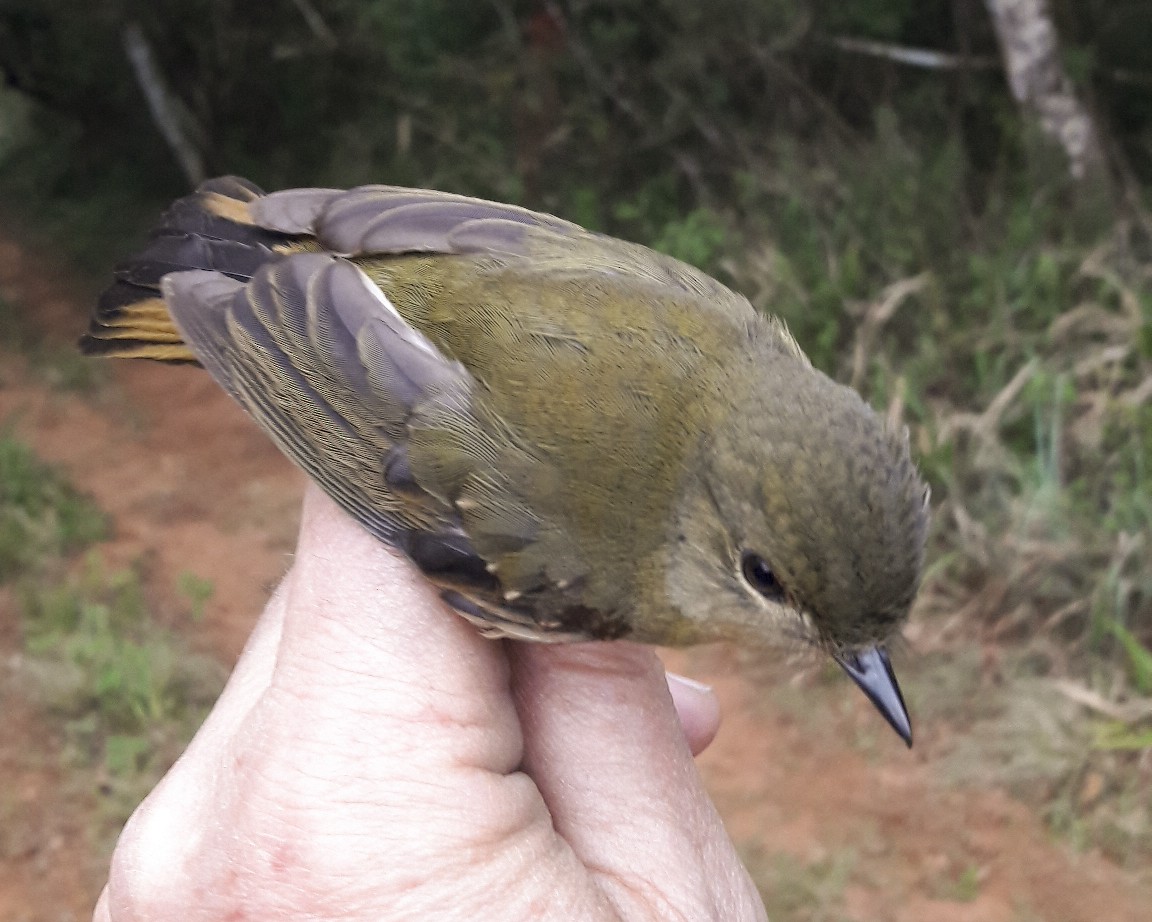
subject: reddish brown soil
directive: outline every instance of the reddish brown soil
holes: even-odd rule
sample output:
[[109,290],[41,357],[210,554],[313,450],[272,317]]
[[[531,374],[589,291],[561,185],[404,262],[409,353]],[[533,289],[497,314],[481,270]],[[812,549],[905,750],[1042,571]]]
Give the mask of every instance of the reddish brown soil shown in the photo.
[[[1034,811],[999,790],[949,787],[944,781],[931,743],[908,754],[882,727],[872,735],[878,720],[848,687],[799,689],[823,716],[810,722],[775,700],[762,679],[743,671],[731,650],[669,654],[669,662],[717,686],[726,714],[720,736],[699,763],[735,840],[748,850],[753,868],[779,867],[779,854],[793,856],[797,867],[849,858],[849,880],[822,918],[882,922],[1098,922],[1134,922],[1150,918],[1147,875],[1119,868],[1095,852],[1079,853],[1053,838]],[[175,604],[159,609],[199,647],[231,663],[291,549],[302,478],[201,371],[139,363],[113,363],[110,383],[91,396],[55,392],[36,381],[21,359],[0,351],[0,422],[6,421],[45,458],[56,463],[113,518],[116,533],[101,551],[114,565],[142,559],[153,591],[161,601],[183,571],[211,580],[216,589],[203,622],[183,624]],[[51,721],[7,687],[0,672],[0,920],[84,919],[97,893],[105,857],[96,853],[87,833],[95,796],[69,783]],[[0,240],[0,296],[19,306],[61,341],[72,337],[84,309],[42,261],[11,240]],[[11,601],[0,595],[0,658],[16,654]],[[966,888],[954,884],[966,874],[974,878]]]

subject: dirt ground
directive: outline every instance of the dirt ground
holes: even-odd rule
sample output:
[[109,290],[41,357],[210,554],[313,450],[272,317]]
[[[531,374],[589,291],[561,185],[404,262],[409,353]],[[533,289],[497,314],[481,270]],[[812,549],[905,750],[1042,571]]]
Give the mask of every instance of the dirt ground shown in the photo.
[[[958,785],[943,770],[943,731],[921,722],[916,749],[908,753],[847,682],[750,664],[737,651],[717,648],[667,655],[669,664],[717,687],[726,716],[719,736],[699,765],[734,838],[760,878],[780,887],[801,887],[822,908],[795,918],[879,922],[1132,922],[1149,919],[1152,894],[1147,869],[1119,867],[1094,850],[1078,851],[1049,832],[1037,810],[994,786]],[[115,534],[100,551],[113,566],[141,560],[160,612],[198,648],[232,663],[291,551],[302,478],[202,371],[140,363],[115,363],[108,383],[91,395],[62,392],[40,382],[9,352],[0,351],[0,423],[9,423],[41,456],[58,465],[111,516]],[[7,683],[0,685],[0,922],[59,922],[87,917],[101,883],[105,858],[87,832],[97,796],[71,783],[60,757],[59,729]],[[62,341],[72,339],[83,310],[77,288],[41,257],[12,239],[0,239],[0,295]],[[162,600],[183,571],[211,580],[216,590],[198,624]],[[17,651],[13,600],[0,595],[0,666]]]

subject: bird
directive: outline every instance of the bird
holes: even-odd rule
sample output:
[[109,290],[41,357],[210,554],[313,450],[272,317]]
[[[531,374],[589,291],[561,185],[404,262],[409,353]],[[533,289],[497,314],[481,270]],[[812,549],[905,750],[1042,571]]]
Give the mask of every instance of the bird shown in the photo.
[[543,213],[451,193],[380,185],[264,191],[242,178],[227,176],[207,181],[171,205],[143,249],[115,268],[115,279],[99,298],[79,347],[87,354],[201,365],[329,496],[373,536],[407,554],[449,606],[488,636],[543,642],[625,639],[670,647],[725,640],[751,648],[801,644],[831,655],[910,747],[912,724],[889,655],[919,588],[929,521],[929,492],[912,461],[907,429],[888,425],[858,394],[815,368],[781,322],[696,267]]

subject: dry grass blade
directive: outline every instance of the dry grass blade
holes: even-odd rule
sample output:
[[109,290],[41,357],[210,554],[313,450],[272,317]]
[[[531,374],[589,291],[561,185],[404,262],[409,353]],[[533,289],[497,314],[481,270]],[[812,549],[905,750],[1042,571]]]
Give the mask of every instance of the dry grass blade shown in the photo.
[[1109,259],[1114,257],[1115,243],[1110,240],[1091,251],[1081,264],[1078,274],[1085,278],[1095,279],[1104,283],[1116,292],[1124,313],[1137,328],[1145,322],[1139,296],[1132,286],[1126,283],[1117,271],[1109,263]]
[[993,438],[1006,411],[1019,397],[1031,380],[1035,377],[1040,365],[1038,359],[1032,359],[1020,368],[974,421],[972,428],[974,434],[985,440]]
[[1149,402],[1152,398],[1152,375],[1149,375],[1136,387],[1122,394],[1119,398],[1124,404],[1130,407],[1137,407]]
[[892,318],[903,304],[913,296],[924,290],[933,280],[932,273],[926,271],[912,277],[900,280],[886,287],[878,300],[868,305],[865,309],[857,331],[853,354],[850,381],[853,388],[859,388],[863,382],[869,357],[877,334]]
[[1121,703],[1113,701],[1082,684],[1068,679],[1057,679],[1052,682],[1053,687],[1064,696],[1090,710],[1109,718],[1128,724],[1135,724],[1152,717],[1152,700],[1146,699],[1133,700]]

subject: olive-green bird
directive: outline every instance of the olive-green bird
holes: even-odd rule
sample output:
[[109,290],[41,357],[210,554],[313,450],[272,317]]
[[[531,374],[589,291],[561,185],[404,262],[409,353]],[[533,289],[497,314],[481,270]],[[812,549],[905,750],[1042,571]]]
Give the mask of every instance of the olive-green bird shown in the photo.
[[232,177],[212,180],[172,206],[143,251],[117,268],[117,281],[103,294],[81,347],[89,353],[201,364],[329,495],[376,537],[403,550],[439,589],[444,600],[487,635],[542,641],[624,638],[669,646],[725,639],[754,646],[800,638],[829,651],[910,746],[912,728],[884,647],[904,621],[918,587],[927,525],[927,492],[910,458],[906,433],[891,431],[856,393],[815,370],[782,324],[705,274],[666,256],[526,209],[443,193],[382,186],[264,192]]

